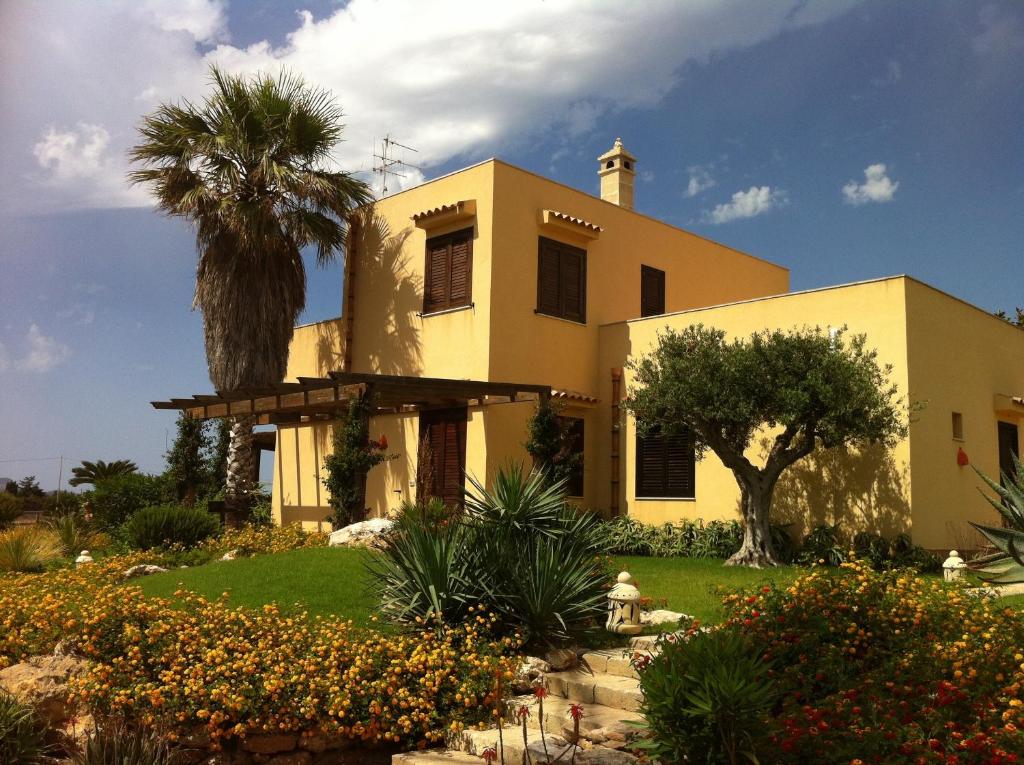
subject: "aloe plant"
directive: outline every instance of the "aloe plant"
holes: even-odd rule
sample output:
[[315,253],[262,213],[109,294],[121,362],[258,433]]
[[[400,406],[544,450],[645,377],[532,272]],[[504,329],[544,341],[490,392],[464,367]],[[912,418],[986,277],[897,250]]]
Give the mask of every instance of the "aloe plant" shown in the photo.
[[981,579],[991,584],[1007,584],[1024,582],[1024,468],[1019,458],[1013,457],[1013,475],[1002,474],[1002,485],[976,470],[981,478],[994,492],[995,496],[983,493],[988,502],[995,508],[1006,521],[1006,526],[1001,528],[970,522],[998,551],[974,560],[971,566]]

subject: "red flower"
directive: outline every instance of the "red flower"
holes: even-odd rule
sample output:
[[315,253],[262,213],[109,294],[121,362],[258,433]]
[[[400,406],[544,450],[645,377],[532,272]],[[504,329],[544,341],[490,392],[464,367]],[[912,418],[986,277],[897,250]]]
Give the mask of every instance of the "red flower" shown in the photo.
[[525,721],[530,715],[530,711],[528,707],[524,705],[522,705],[517,708],[515,715],[521,721]]
[[541,699],[548,697],[548,692],[547,688],[543,685],[536,685],[534,688],[534,694],[536,698]]
[[494,762],[498,757],[497,751],[495,747],[491,746],[484,749],[481,755],[484,761],[489,764]]
[[385,434],[381,434],[378,443],[378,449],[384,450],[388,448],[388,442],[387,438]]
[[572,719],[576,721],[580,720],[584,715],[583,708],[583,704],[572,704],[569,709],[569,714]]

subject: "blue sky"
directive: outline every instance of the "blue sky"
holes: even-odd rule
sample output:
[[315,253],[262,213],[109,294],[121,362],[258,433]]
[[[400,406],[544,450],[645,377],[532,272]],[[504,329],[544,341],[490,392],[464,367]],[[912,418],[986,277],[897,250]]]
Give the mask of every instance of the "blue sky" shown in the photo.
[[[388,131],[412,147],[427,179],[492,155],[590,192],[597,192],[596,159],[618,135],[639,160],[638,210],[791,268],[794,290],[906,272],[992,311],[1024,304],[1024,5],[1018,2],[686,1],[633,4],[568,1],[476,4],[468,14],[453,3],[375,2],[219,2],[207,0],[46,4],[14,0],[0,6],[0,353],[0,460],[132,458],[146,470],[159,470],[173,416],[150,409],[149,400],[208,390],[200,316],[190,310],[196,251],[187,225],[160,217],[123,179],[135,123],[159,101],[202,96],[206,67],[213,61],[238,72],[289,66],[334,92],[347,111],[348,137],[336,160],[350,170],[369,170],[374,139]],[[341,273],[338,267],[311,271],[307,321],[339,314]],[[48,488],[57,484],[57,462],[0,462],[0,477],[35,473]]]

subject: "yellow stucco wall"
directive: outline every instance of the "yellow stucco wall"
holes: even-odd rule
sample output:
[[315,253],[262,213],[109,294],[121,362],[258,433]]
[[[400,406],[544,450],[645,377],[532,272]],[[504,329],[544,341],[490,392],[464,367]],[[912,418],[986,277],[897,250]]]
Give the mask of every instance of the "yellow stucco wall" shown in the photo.
[[[377,202],[355,237],[354,324],[351,371],[544,384],[597,396],[608,375],[597,365],[600,324],[639,315],[641,263],[666,271],[666,308],[673,310],[788,291],[787,270],[504,163],[491,160]],[[587,324],[582,325],[536,314],[538,236],[558,239],[587,249]],[[472,308],[422,317],[426,238],[473,226]],[[520,403],[471,408],[467,428],[467,473],[487,477],[508,461],[525,461],[525,425],[534,404]],[[370,431],[385,433],[398,459],[374,469],[368,477],[368,504],[378,515],[412,494],[419,417],[407,415],[400,419],[375,417]],[[345,325],[341,319],[298,328],[292,343],[287,378],[322,375],[342,366]],[[275,480],[283,475],[284,490],[274,486],[274,515],[301,497],[303,504],[311,497],[312,464],[328,453],[329,437],[316,447],[309,438],[287,433],[275,455]],[[597,508],[602,464],[597,457],[602,435],[595,425],[599,406],[565,411],[585,419],[584,505]],[[425,231],[412,225],[413,214],[469,199],[476,205],[474,218]],[[546,229],[541,222],[543,209],[553,209],[592,221],[604,228],[598,239],[587,241],[564,229]],[[309,525],[310,510],[294,511]]]
[[[678,330],[697,323],[724,329],[730,337],[743,337],[764,329],[806,326],[835,327],[848,326],[850,333],[866,333],[869,346],[878,349],[880,363],[893,365],[892,379],[905,397],[909,385],[906,353],[905,280],[897,278],[753,301],[610,325],[602,328],[601,368],[624,367],[628,358],[638,358],[655,348],[658,332],[667,326]],[[863,454],[816,453],[785,473],[776,490],[773,521],[793,524],[792,532],[799,535],[815,525],[840,521],[849,529],[872,528],[889,535],[909,530],[910,446],[906,440],[889,453],[875,448]],[[710,451],[697,465],[694,500],[637,499],[635,491],[635,420],[625,416],[622,429],[620,471],[620,510],[645,522],[654,523],[699,518],[706,520],[738,518],[739,491],[732,474]],[[760,437],[747,453],[750,460],[764,461]],[[601,430],[611,433],[610,408],[601,408]],[[599,493],[601,506],[608,506],[611,482],[604,481]],[[610,437],[602,440],[601,462],[610,466]],[[632,385],[628,369],[624,371],[625,386]],[[611,381],[600,394],[607,400]]]
[[[926,403],[911,428],[912,499],[914,538],[926,547],[954,547],[971,549],[978,547],[978,535],[966,522],[970,520],[999,525],[997,513],[977,491],[981,483],[972,466],[994,478],[999,474],[997,431],[998,420],[1017,423],[1019,432],[1024,431],[1024,407],[1016,407],[1018,413],[996,414],[993,400],[998,393],[1008,397],[1024,395],[1024,331],[913,279],[907,281],[910,384],[912,398]],[[964,439],[958,442],[952,435],[952,412],[963,414]],[[968,456],[971,466],[958,467],[956,459],[960,446]]]

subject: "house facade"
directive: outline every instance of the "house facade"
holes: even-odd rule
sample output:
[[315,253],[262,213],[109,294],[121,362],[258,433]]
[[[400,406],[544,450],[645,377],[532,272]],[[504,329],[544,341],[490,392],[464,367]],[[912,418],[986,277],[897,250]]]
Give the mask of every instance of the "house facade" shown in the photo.
[[[637,441],[634,423],[617,406],[629,385],[628,361],[652,349],[658,329],[704,322],[738,336],[769,327],[840,326],[866,333],[908,400],[924,402],[907,439],[885,454],[816,454],[794,467],[792,480],[779,488],[777,511],[800,527],[831,521],[891,533],[908,531],[926,547],[947,547],[966,531],[965,520],[992,520],[993,513],[978,494],[975,473],[957,462],[960,450],[989,475],[1020,445],[1020,421],[1024,416],[1024,332],[906,276],[790,295],[788,270],[633,211],[632,207],[636,160],[618,143],[599,159],[600,198],[492,159],[383,199],[358,215],[350,235],[341,318],[296,328],[287,379],[322,378],[333,372],[550,386],[582,453],[582,469],[572,484],[576,504],[604,513],[627,513],[647,522],[737,517],[738,490],[728,471],[710,454],[697,463],[686,444]],[[457,501],[466,473],[486,481],[503,463],[528,460],[523,444],[537,398],[512,394],[399,406],[371,418],[371,434],[384,435],[395,458],[371,470],[367,480],[367,506],[374,516],[415,498],[421,453],[429,455],[434,493]],[[304,416],[276,426],[272,509],[278,522],[322,526],[329,510],[321,466],[331,447],[331,422]],[[956,412],[961,430],[951,434]]]

